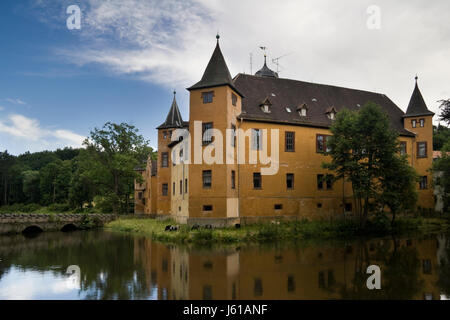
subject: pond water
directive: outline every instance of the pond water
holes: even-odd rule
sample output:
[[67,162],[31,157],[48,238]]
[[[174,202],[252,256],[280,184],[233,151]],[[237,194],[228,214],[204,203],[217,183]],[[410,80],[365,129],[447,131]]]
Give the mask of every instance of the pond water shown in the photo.
[[[99,230],[97,231],[50,232],[28,237],[21,235],[0,237],[0,299],[230,299],[445,299],[450,292],[450,246],[449,235],[439,234],[421,237],[384,238],[343,242],[293,243],[222,247],[188,247],[162,244],[145,237],[121,234]],[[381,272],[381,290],[368,290],[366,283],[369,276],[366,272],[369,265],[379,265]]]

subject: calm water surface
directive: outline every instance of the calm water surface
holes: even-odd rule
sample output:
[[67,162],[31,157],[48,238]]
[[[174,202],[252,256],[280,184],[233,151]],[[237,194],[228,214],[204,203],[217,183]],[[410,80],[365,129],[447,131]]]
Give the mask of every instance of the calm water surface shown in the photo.
[[[0,299],[328,299],[445,299],[450,293],[450,246],[449,235],[441,234],[424,237],[392,238],[338,242],[274,244],[219,248],[193,248],[161,244],[144,237],[126,235],[103,231],[77,231],[69,233],[43,233],[30,238],[22,235],[0,237]],[[367,290],[367,265],[380,265],[382,285],[382,290]],[[76,272],[71,275],[66,272],[69,266]]]

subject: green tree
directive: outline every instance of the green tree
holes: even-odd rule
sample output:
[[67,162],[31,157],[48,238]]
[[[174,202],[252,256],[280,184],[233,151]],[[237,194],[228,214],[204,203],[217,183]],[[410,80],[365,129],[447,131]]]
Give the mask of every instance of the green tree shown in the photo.
[[440,108],[442,110],[440,116],[440,120],[442,120],[446,122],[450,125],[450,99],[446,99],[448,100],[441,100],[437,102],[441,103]]
[[6,151],[4,152],[0,152],[0,197],[0,204],[7,205],[9,204],[9,197],[11,190],[11,181],[13,177],[11,170],[17,159]]
[[69,202],[72,207],[76,207],[81,209],[86,204],[91,205],[93,200],[96,193],[96,188],[89,175],[89,163],[88,156],[86,150],[80,150],[79,154],[73,161],[74,172],[72,178],[70,185],[69,196]]
[[27,170],[22,173],[23,177],[23,191],[26,197],[27,202],[30,203],[38,203],[40,198],[40,188],[39,186],[40,182],[40,178],[39,171],[33,170]]
[[397,133],[390,128],[388,116],[382,111],[381,107],[369,101],[357,113],[346,110],[339,112],[335,121],[331,128],[332,135],[327,144],[331,149],[326,153],[331,156],[331,162],[322,164],[324,168],[335,171],[337,179],[345,179],[351,183],[353,194],[360,219],[361,227],[364,227],[369,213],[374,204],[372,200],[379,199],[384,187],[379,180],[386,172],[399,149]]
[[404,157],[394,153],[389,166],[385,167],[380,178],[382,192],[379,199],[381,204],[381,210],[386,206],[389,208],[392,215],[391,225],[394,225],[396,216],[398,212],[414,209],[417,203],[418,195],[416,183],[420,180],[414,168],[409,165],[406,154]]
[[142,163],[142,159],[146,159],[152,150],[148,145],[148,143],[142,136],[138,134],[138,129],[131,125],[125,123],[117,124],[108,122],[100,129],[96,128],[90,133],[90,137],[84,141],[87,153],[87,158],[89,162],[89,168],[86,175],[99,189],[101,195],[111,203],[115,213],[124,213],[128,212],[128,206],[133,190],[134,179],[141,180],[141,176],[133,169]]
[[63,161],[59,159],[48,164],[40,170],[40,181],[41,203],[44,205],[48,205],[52,203],[65,203],[68,201],[69,191],[72,173],[71,161],[67,160]]
[[432,170],[435,174],[436,178],[434,184],[439,187],[440,191],[443,195],[444,207],[447,211],[450,206],[450,142],[447,142],[442,149],[441,158],[437,159],[433,162]]
[[450,128],[443,126],[439,124],[436,128],[436,126],[433,127],[433,150],[441,150],[445,143],[450,142]]

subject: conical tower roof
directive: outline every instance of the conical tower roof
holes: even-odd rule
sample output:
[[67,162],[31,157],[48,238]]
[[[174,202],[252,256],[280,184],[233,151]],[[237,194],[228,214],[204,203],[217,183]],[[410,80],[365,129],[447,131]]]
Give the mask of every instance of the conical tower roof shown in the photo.
[[417,82],[418,78],[416,75],[416,81],[414,90],[412,95],[406,112],[405,117],[424,116],[430,115],[434,115],[434,113],[429,110],[428,109],[421,93]]
[[174,95],[172,104],[168,114],[164,123],[157,127],[157,129],[172,128],[182,128],[183,126],[183,122],[182,117],[177,104],[175,94],[176,96],[176,92],[174,90]]
[[190,90],[227,85],[229,86],[239,94],[242,96],[237,90],[234,86],[234,84],[228,68],[220,48],[219,43],[219,37],[217,34],[217,44],[208,64],[200,81],[187,89]]

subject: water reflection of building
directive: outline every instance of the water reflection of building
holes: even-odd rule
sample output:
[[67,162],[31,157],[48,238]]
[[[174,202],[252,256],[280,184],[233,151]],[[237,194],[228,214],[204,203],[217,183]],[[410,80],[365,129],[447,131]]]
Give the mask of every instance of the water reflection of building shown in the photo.
[[[359,242],[338,246],[327,245],[277,249],[271,248],[256,248],[237,250],[204,251],[168,246],[145,239],[135,241],[135,259],[143,264],[148,279],[154,287],[158,288],[158,299],[239,299],[243,300],[262,299],[314,299],[369,298],[432,299],[439,299],[440,293],[436,283],[438,278],[437,267],[438,240],[435,237],[423,240],[402,239],[393,241],[384,239],[365,242]],[[372,264],[380,265],[382,275],[382,290],[376,292],[368,290],[365,286],[368,275],[365,273],[367,266]],[[418,284],[403,287],[403,281],[409,282],[409,277]],[[411,264],[401,264],[406,260]]]

